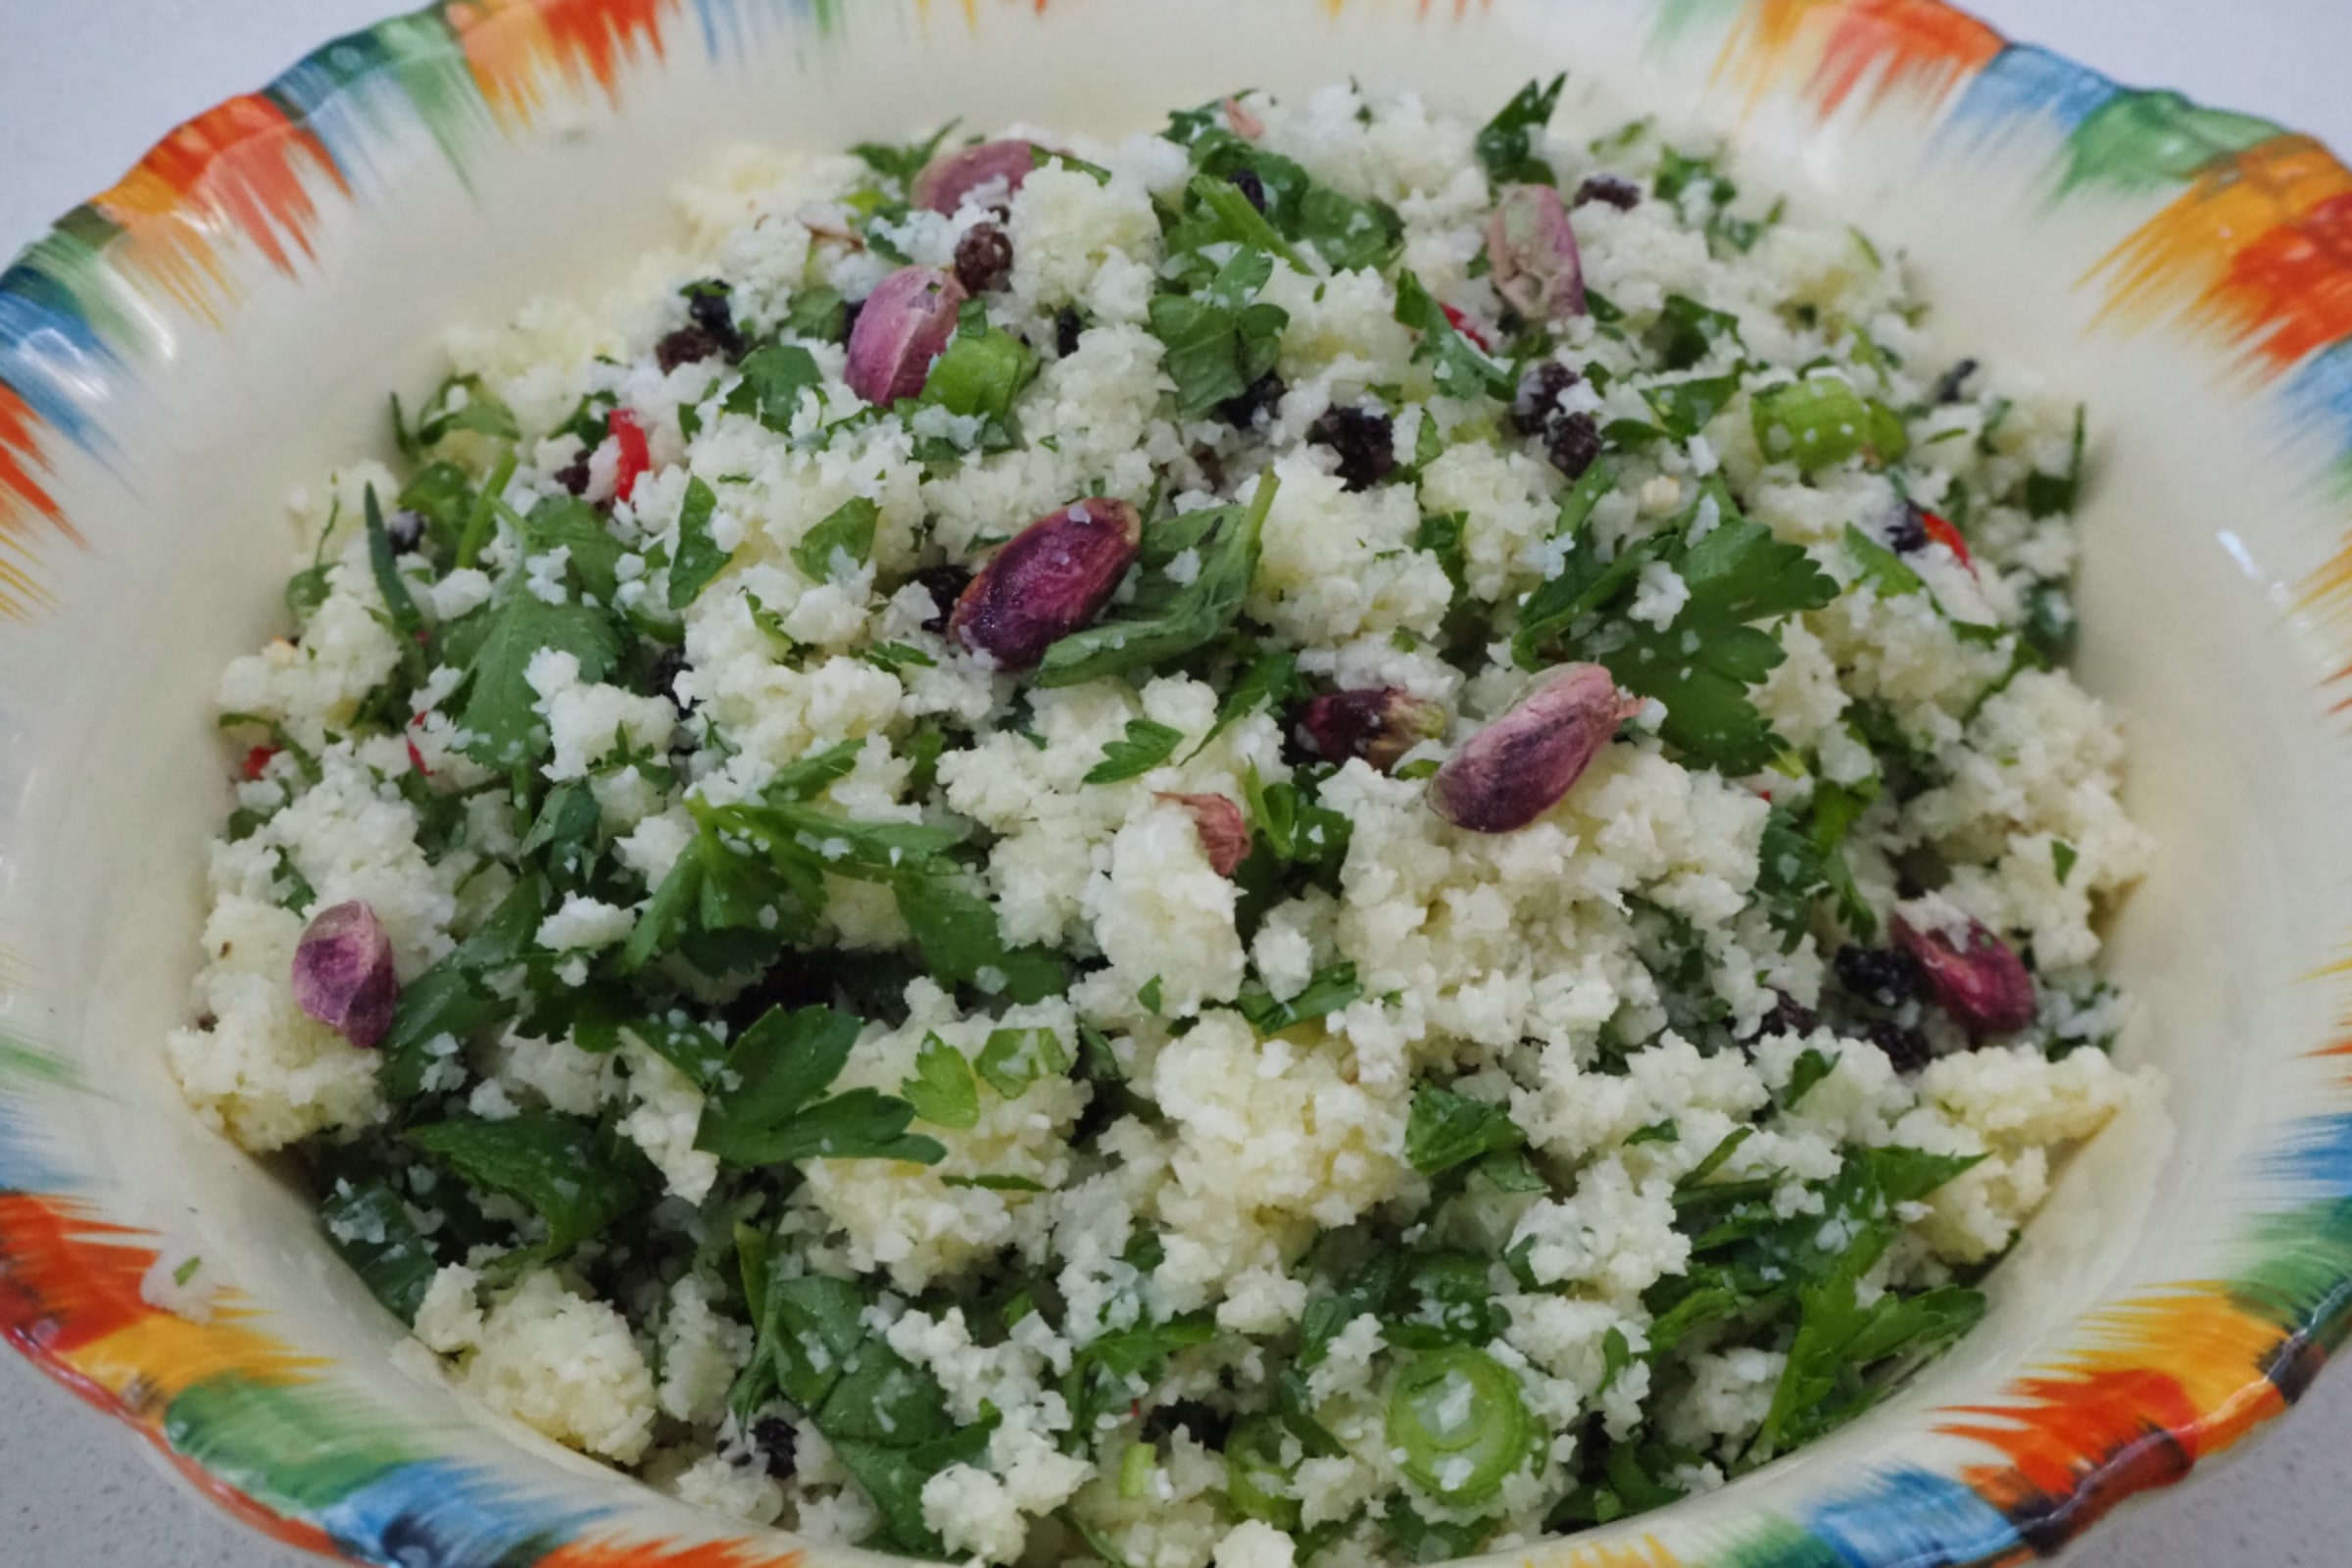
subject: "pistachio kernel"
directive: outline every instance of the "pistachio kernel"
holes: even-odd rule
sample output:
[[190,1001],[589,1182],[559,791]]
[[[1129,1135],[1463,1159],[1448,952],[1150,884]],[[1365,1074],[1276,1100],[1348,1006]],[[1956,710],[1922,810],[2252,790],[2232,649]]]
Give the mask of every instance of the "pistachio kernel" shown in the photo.
[[1533,823],[1562,800],[1625,720],[1643,706],[1620,693],[1611,674],[1600,665],[1579,662],[1548,672],[1508,710],[1472,736],[1430,781],[1429,799],[1438,813],[1460,828],[1483,833],[1510,833]]
[[1142,517],[1135,506],[1111,498],[1089,498],[1034,521],[1002,547],[959,597],[949,621],[949,638],[970,651],[989,657],[1001,670],[1034,668],[1052,644],[1091,624],[1109,601],[1140,550]]
[[368,903],[351,901],[322,909],[312,918],[298,942],[292,964],[292,994],[303,1013],[340,1032],[355,1048],[373,1049],[389,1033],[398,990],[390,939]]

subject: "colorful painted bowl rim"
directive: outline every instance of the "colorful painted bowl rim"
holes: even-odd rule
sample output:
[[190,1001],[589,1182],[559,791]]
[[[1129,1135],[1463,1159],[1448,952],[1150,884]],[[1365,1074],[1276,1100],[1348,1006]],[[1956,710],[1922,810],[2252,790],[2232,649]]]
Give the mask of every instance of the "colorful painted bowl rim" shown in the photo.
[[[104,387],[146,344],[90,281],[140,245],[139,277],[168,291],[211,315],[210,247],[234,240],[290,275],[309,243],[319,187],[353,193],[321,120],[346,94],[395,92],[430,119],[418,67],[511,135],[530,126],[535,93],[621,101],[628,74],[663,56],[665,28],[692,16],[713,54],[726,49],[738,12],[762,11],[825,32],[849,23],[850,0],[444,0],[326,43],[264,88],[202,113],[161,140],[118,185],[70,213],[0,274],[0,623],[38,617],[54,606],[39,579],[39,552],[82,539],[47,482],[51,438],[102,455]],[[2053,1550],[2129,1496],[2172,1482],[2283,1414],[2352,1327],[2352,1117],[2318,1116],[2289,1125],[2306,1170],[2329,1173],[2311,1206],[2263,1216],[2277,1231],[2276,1265],[2236,1280],[2187,1282],[2109,1309],[2110,1319],[2142,1306],[2171,1325],[2008,1388],[2009,1404],[1941,1427],[2004,1449],[2009,1460],[1946,1476],[1905,1464],[1822,1497],[1799,1519],[1772,1516],[1713,1562],[1895,1568],[2003,1564]],[[1916,95],[1931,113],[1988,124],[2039,116],[2074,130],[2100,115],[2139,122],[2148,143],[2132,188],[2180,187],[2181,203],[2234,181],[2278,181],[2281,244],[2311,248],[2339,286],[2352,272],[2352,240],[2331,246],[2325,222],[2352,223],[2352,175],[2315,141],[2257,118],[2206,110],[2171,90],[2134,90],[1936,0],[1647,0],[1662,35],[1728,18],[1723,60],[1755,79],[1806,75],[1797,87],[1825,118],[1858,92]],[[0,1335],[57,1382],[130,1426],[218,1505],[281,1542],[351,1561],[391,1564],[397,1546],[376,1510],[306,1501],[268,1474],[215,1460],[138,1393],[139,1379],[102,1381],[83,1369],[80,1351],[158,1313],[139,1291],[155,1238],[106,1221],[82,1195],[0,1166]],[[2352,337],[2282,291],[2231,325],[2275,380],[2292,379],[2352,447]],[[576,1568],[781,1568],[800,1554],[745,1538],[691,1545],[597,1540],[579,1517],[528,1526],[539,1563]],[[0,1130],[72,1075],[70,1064],[0,1038]],[[438,1460],[394,1459],[381,1474],[461,1492],[469,1517],[498,1507]],[[1570,1544],[1553,1561],[1595,1568],[1669,1559]],[[504,70],[535,52],[560,79],[521,88]],[[2295,173],[2338,194],[2316,208],[2284,194]],[[222,1331],[265,1358],[287,1351],[231,1321]],[[978,0],[958,0],[966,24],[980,25]],[[2229,1365],[2210,1364],[2218,1322]],[[2331,571],[2315,594],[2352,585]],[[1418,9],[1468,13],[1470,0]],[[2102,177],[2077,167],[2062,184]]]

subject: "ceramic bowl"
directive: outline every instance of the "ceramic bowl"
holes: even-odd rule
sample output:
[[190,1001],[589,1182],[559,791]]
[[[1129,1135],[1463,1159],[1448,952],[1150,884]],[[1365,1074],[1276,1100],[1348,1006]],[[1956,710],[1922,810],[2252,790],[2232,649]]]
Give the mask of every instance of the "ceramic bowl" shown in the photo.
[[[1570,71],[1571,90],[1737,131],[1741,172],[1869,223],[1920,269],[1947,334],[2090,402],[2100,431],[2083,527],[2082,677],[2125,716],[2133,748],[2130,807],[2162,842],[2160,865],[2115,925],[2113,966],[2145,1006],[2118,1053],[2171,1075],[2170,1114],[2117,1125],[2064,1171],[2048,1205],[1992,1279],[1984,1326],[1866,1420],[1724,1491],[1518,1558],[1573,1565],[1990,1565],[2056,1548],[2135,1491],[2175,1481],[2283,1413],[2341,1338],[2352,1288],[2352,1106],[2342,1055],[2352,782],[2339,684],[2352,659],[2352,175],[2306,137],[2116,84],[1927,0],[459,0],[329,44],[270,85],[184,125],[0,277],[0,1330],[55,1377],[123,1422],[216,1499],[280,1541],[401,1567],[735,1568],[794,1562],[801,1549],[625,1482],[389,1364],[399,1329],[321,1243],[301,1194],[199,1126],[178,1102],[160,1053],[196,964],[202,846],[225,806],[210,699],[219,668],[278,627],[289,488],[387,437],[384,390],[430,384],[439,329],[612,274],[670,224],[665,190],[738,140],[829,147],[961,117],[1119,128],[1240,84],[1295,89],[1356,74],[1477,110],[1538,72]],[[158,1312],[139,1288],[155,1258],[193,1250],[236,1289],[209,1324]]]

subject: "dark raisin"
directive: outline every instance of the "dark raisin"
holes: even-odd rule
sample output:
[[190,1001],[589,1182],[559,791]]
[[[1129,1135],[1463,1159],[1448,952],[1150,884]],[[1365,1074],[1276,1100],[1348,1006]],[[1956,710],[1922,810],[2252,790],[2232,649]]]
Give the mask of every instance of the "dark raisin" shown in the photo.
[[405,555],[416,551],[422,543],[426,528],[425,518],[415,511],[404,509],[393,512],[385,521],[387,541],[395,555]]
[[1571,207],[1581,207],[1590,203],[1598,202],[1623,211],[1630,211],[1642,201],[1642,192],[1637,185],[1613,175],[1600,174],[1588,177],[1582,182],[1571,203]]
[[1198,1400],[1181,1400],[1155,1407],[1146,1413],[1141,1428],[1142,1441],[1154,1444],[1164,1441],[1180,1428],[1189,1432],[1194,1442],[1212,1450],[1222,1448],[1233,1424],[1231,1416]]
[[924,629],[937,633],[944,633],[950,615],[956,604],[971,581],[972,574],[962,567],[951,564],[922,569],[915,573],[913,580],[927,592],[937,609],[935,615],[924,622]]
[[763,1458],[769,1477],[779,1481],[788,1479],[795,1473],[797,1454],[797,1433],[794,1424],[780,1416],[770,1415],[756,1421],[753,1431],[753,1438]]
[[1260,411],[1272,411],[1287,392],[1287,385],[1276,373],[1269,371],[1238,396],[1224,401],[1219,406],[1220,415],[1228,422],[1241,429],[1252,428]]
[[1754,1038],[1761,1039],[1782,1035],[1808,1036],[1818,1028],[1820,1021],[1818,1013],[1784,994],[1776,993],[1775,1006],[1763,1016]]
[[1267,213],[1268,205],[1266,191],[1261,177],[1252,170],[1245,168],[1237,171],[1228,176],[1229,182],[1238,188],[1254,209],[1261,215]]
[[1963,359],[1944,372],[1934,385],[1931,401],[1938,405],[1948,405],[1959,401],[1964,394],[1965,383],[1980,369],[1979,362],[1973,359]]
[[795,1011],[803,1007],[833,1004],[834,985],[821,966],[807,956],[788,952],[720,1010],[730,1029],[730,1036],[737,1035],[778,1006]]
[[695,285],[688,296],[688,315],[693,325],[709,335],[719,351],[731,360],[742,358],[751,345],[732,317],[730,286],[717,281]]
[[589,457],[584,452],[580,457],[552,475],[555,482],[574,497],[584,495],[590,482]]
[[1055,319],[1056,349],[1059,357],[1068,358],[1078,351],[1084,326],[1083,319],[1074,307],[1064,306],[1058,313]]
[[683,717],[692,712],[694,705],[680,697],[677,688],[678,677],[690,667],[683,649],[665,646],[656,660],[651,675],[651,683],[655,692],[667,698]]
[[1849,943],[1838,950],[1833,963],[1840,984],[1851,994],[1882,1007],[1892,1008],[1921,998],[1925,988],[1925,975],[1916,957],[1899,949],[1871,949]]
[[684,366],[696,364],[717,356],[721,351],[718,341],[701,326],[688,325],[671,332],[659,341],[655,350],[657,363],[662,371],[666,374]]
[[1534,436],[1544,433],[1554,420],[1566,416],[1559,406],[1559,398],[1583,379],[1576,370],[1555,361],[1546,360],[1531,368],[1522,377],[1517,387],[1510,416],[1514,427],[1521,435]]
[[1393,418],[1384,413],[1356,408],[1341,407],[1328,410],[1308,430],[1308,440],[1332,449],[1340,459],[1339,471],[1347,490],[1364,491],[1388,476],[1396,466]]
[[1603,438],[1597,421],[1592,414],[1579,412],[1559,418],[1547,428],[1544,438],[1546,456],[1554,467],[1571,480],[1581,478],[1603,450]]
[[1865,1024],[1860,1030],[1861,1037],[1875,1045],[1886,1055],[1896,1071],[1902,1074],[1914,1073],[1928,1065],[1936,1055],[1925,1034],[1919,1029],[1898,1024],[1886,1019]]
[[1905,500],[1896,517],[1889,526],[1887,541],[1889,547],[1898,554],[1907,555],[1924,549],[1930,541],[1923,511],[1915,504]]
[[957,278],[967,294],[976,296],[994,291],[1004,286],[1010,276],[1014,259],[1011,241],[1004,229],[996,223],[981,223],[968,230],[958,243],[955,257],[955,268]]

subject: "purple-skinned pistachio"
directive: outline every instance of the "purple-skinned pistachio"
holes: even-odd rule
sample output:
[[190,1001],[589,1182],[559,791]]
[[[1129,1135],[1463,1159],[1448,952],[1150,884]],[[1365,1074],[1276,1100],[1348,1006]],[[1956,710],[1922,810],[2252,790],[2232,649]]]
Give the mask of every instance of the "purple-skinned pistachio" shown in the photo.
[[1109,601],[1140,550],[1143,517],[1134,506],[1116,499],[1089,498],[1036,520],[1004,545],[961,594],[949,620],[949,637],[962,647],[991,659],[999,669],[1021,670],[1036,666],[1052,644],[1091,624]]
[[1621,722],[1644,706],[1620,692],[1608,670],[1594,663],[1565,665],[1544,676],[1509,710],[1472,736],[1431,780],[1429,798],[1438,814],[1465,830],[1493,834],[1514,832],[1531,824],[1560,802],[1615,734]]
[[312,918],[298,942],[292,965],[292,990],[298,1007],[309,1016],[339,1031],[355,1048],[373,1049],[390,1030],[398,991],[391,941],[368,904],[353,900],[321,910]]
[[858,314],[848,345],[847,384],[862,400],[881,407],[920,395],[934,364],[955,336],[965,292],[954,275],[937,269],[909,266],[888,275],[873,291]]
[[1298,723],[1302,738],[1324,760],[1337,764],[1358,757],[1386,774],[1416,745],[1444,736],[1447,719],[1444,706],[1394,686],[1328,693],[1310,700],[1299,712]]
[[1890,925],[1895,944],[1919,961],[1936,1004],[1971,1038],[2013,1033],[2029,1025],[2036,1014],[2034,981],[2018,954],[1980,922],[1970,919],[1958,939],[1944,927],[1919,928],[1897,915]]
[[1215,793],[1184,794],[1161,792],[1156,796],[1160,801],[1184,808],[1192,817],[1201,845],[1211,866],[1218,875],[1230,877],[1250,853],[1250,833],[1239,805],[1228,797]]
[[1018,190],[1037,165],[1038,149],[1026,140],[1011,139],[984,142],[938,155],[918,173],[908,193],[912,206],[950,217],[958,211],[969,193],[1002,179],[1007,199]]
[[1505,302],[1530,321],[1558,321],[1585,315],[1587,304],[1581,258],[1566,205],[1556,190],[1546,185],[1514,185],[1505,189],[1488,225],[1487,248],[1493,285]]

